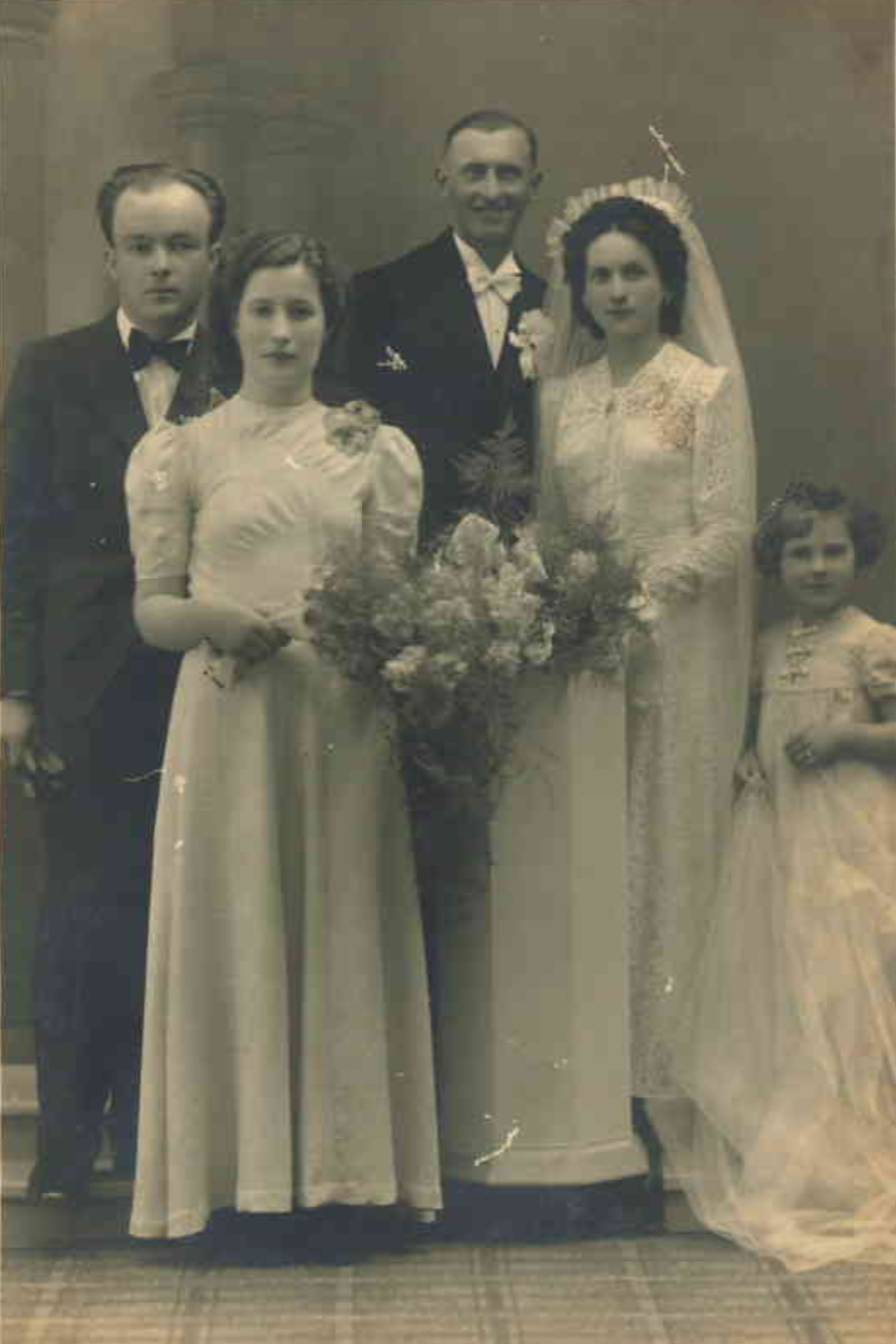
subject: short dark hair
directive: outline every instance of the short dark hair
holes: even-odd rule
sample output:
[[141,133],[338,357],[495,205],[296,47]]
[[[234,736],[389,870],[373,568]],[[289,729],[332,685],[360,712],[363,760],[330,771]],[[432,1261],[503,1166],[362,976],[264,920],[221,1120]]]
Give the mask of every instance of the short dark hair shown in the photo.
[[536,165],[538,161],[538,142],[536,134],[529,125],[513,114],[498,109],[483,109],[468,114],[457,121],[447,131],[444,141],[444,149],[447,153],[454,138],[464,130],[473,130],[492,132],[507,129],[515,129],[521,131],[527,139],[532,165]]
[[851,498],[837,487],[822,488],[808,482],[796,482],[788,485],[782,495],[773,501],[762,515],[753,540],[753,551],[758,570],[765,577],[779,577],[784,545],[792,539],[807,536],[813,525],[813,516],[819,514],[836,514],[842,517],[854,548],[857,568],[869,567],[877,561],[886,544],[887,530],[882,515]]
[[218,182],[211,176],[197,169],[181,168],[166,161],[119,166],[101,186],[97,195],[96,208],[103,234],[110,245],[113,241],[115,207],[122,193],[131,188],[145,192],[172,183],[179,183],[190,187],[206,202],[210,216],[209,243],[215,244],[222,234],[226,219],[226,197]]
[[329,258],[325,245],[316,238],[293,231],[277,230],[259,230],[240,235],[229,244],[212,278],[209,305],[209,325],[217,356],[223,367],[238,376],[243,364],[234,332],[234,323],[243,295],[251,277],[258,270],[303,264],[315,278],[319,287],[327,331],[331,332],[342,317],[346,301],[346,285]]
[[660,310],[659,325],[664,334],[674,336],[680,333],[687,287],[688,269],[688,254],[679,228],[663,211],[644,201],[631,196],[616,196],[594,203],[569,229],[563,239],[565,275],[571,289],[574,315],[581,324],[600,339],[605,333],[584,306],[587,250],[593,241],[604,234],[615,231],[629,235],[648,250],[655,263],[667,296]]

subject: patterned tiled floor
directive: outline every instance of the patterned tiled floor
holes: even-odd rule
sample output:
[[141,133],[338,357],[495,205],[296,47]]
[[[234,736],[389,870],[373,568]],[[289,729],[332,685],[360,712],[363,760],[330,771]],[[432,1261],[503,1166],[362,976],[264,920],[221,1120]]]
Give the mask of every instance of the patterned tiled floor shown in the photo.
[[133,1244],[74,1250],[8,1252],[4,1263],[3,1344],[288,1344],[602,1344],[896,1344],[896,1269],[846,1265],[796,1277],[706,1235],[528,1244],[473,1245],[420,1238],[408,1246],[378,1245],[335,1264],[294,1238],[283,1237],[262,1246],[177,1247]]

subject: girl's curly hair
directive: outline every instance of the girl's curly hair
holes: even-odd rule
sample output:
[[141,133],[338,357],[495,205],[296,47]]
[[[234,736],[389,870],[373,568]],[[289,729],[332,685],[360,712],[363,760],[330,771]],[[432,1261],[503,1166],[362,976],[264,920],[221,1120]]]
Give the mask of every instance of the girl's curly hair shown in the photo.
[[765,577],[779,577],[783,550],[787,541],[808,535],[812,527],[814,514],[838,514],[842,516],[854,548],[857,568],[869,567],[876,562],[883,550],[887,539],[886,524],[879,513],[850,498],[839,487],[822,488],[808,482],[794,482],[762,513],[753,542],[753,551],[758,571]]

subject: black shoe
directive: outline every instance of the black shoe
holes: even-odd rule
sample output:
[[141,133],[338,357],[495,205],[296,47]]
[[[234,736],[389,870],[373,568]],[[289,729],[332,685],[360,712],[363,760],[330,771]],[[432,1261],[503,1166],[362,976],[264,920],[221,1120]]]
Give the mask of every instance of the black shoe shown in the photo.
[[61,1200],[71,1205],[83,1204],[89,1198],[90,1184],[90,1173],[53,1170],[49,1164],[39,1160],[30,1173],[27,1186],[26,1197],[29,1203],[36,1204],[53,1200]]

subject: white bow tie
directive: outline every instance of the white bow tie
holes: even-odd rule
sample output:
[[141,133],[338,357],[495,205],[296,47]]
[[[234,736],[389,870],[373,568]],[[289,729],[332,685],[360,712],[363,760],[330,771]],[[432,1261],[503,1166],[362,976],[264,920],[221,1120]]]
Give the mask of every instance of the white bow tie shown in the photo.
[[499,273],[493,273],[482,267],[468,270],[467,277],[475,298],[490,290],[495,292],[503,299],[505,303],[509,304],[521,288],[521,275],[519,271],[504,270]]

